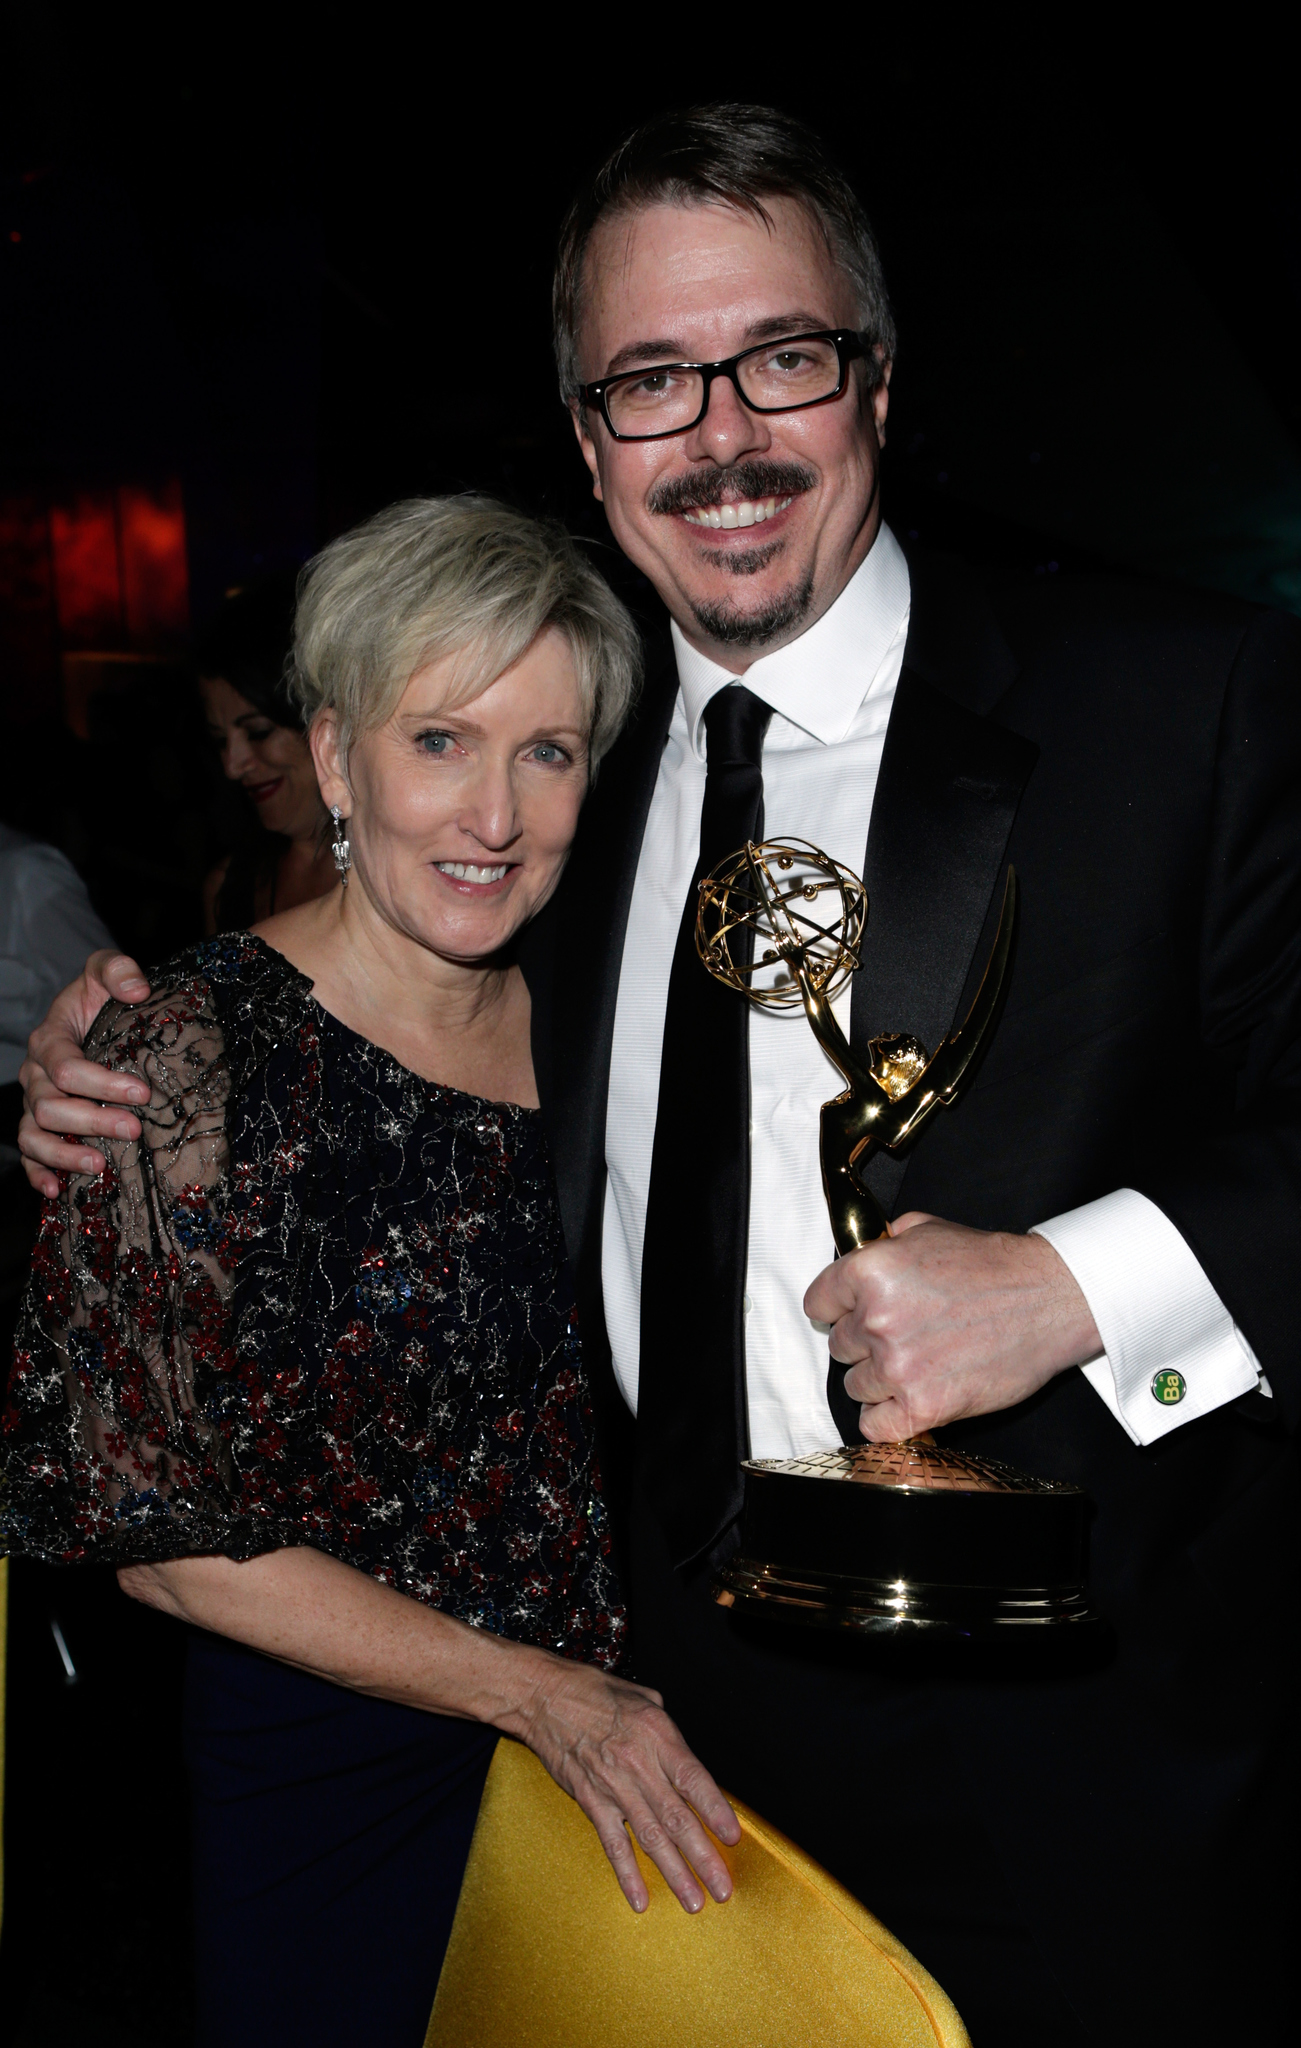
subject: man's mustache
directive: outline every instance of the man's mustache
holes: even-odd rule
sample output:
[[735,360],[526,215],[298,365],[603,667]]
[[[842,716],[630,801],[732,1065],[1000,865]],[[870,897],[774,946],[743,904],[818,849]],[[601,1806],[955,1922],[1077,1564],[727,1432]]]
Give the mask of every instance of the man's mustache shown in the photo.
[[813,488],[818,481],[816,472],[802,464],[751,458],[726,468],[695,472],[664,479],[654,486],[645,501],[653,514],[671,514],[715,506],[727,500],[759,500],[769,497],[791,497]]

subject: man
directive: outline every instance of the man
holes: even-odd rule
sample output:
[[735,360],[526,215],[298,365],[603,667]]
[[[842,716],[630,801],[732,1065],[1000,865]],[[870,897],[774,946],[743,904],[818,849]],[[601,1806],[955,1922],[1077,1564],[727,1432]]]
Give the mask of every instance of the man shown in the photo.
[[[1292,795],[1301,754],[1301,630],[1220,598],[1104,583],[982,586],[955,564],[905,556],[879,513],[893,330],[872,236],[852,193],[804,129],[767,110],[721,107],[650,123],[610,159],[565,223],[555,297],[562,389],[613,534],[668,607],[637,725],[602,767],[533,978],[538,1066],[615,1483],[625,1484],[639,1666],[720,1778],[823,1860],[935,1970],[982,2043],[1219,2040],[1246,2009],[1263,2038],[1281,2010],[1288,1680],[1298,1369],[1287,1274],[1297,1226],[1301,871]],[[799,1455],[839,1441],[828,1398],[828,1330],[835,1371],[875,1440],[943,1427],[946,1441],[1084,1486],[1095,1503],[1091,1584],[1111,1630],[1097,1654],[894,1659],[801,1631],[740,1622],[710,1599],[710,1566],[734,1547],[743,1455]],[[1021,876],[1023,914],[1007,1006],[976,1083],[904,1159],[868,1169],[895,1234],[835,1263],[818,1174],[817,1107],[839,1085],[802,1020],[752,1012],[703,973],[691,946],[695,875],[760,833],[809,838],[864,874],[871,903],[862,966],[842,1014],[856,1047],[891,1029],[937,1045],[984,959],[1008,862]],[[51,1030],[34,1047],[64,1084],[100,1089]],[[42,1123],[94,1133],[112,1114],[45,1098]],[[85,1156],[28,1134],[52,1165]]]

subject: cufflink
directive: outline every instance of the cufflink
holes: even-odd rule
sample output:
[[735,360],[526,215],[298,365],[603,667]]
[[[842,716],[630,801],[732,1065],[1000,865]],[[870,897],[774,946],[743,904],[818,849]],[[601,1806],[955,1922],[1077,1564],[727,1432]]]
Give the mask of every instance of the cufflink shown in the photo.
[[1187,1391],[1185,1378],[1179,1371],[1172,1369],[1157,1371],[1151,1382],[1151,1392],[1154,1399],[1161,1405],[1175,1405],[1182,1401]]

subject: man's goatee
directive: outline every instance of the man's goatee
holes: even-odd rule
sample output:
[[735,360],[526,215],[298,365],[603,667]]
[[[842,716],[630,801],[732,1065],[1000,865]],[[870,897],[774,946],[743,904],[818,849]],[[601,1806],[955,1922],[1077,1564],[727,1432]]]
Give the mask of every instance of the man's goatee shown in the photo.
[[[754,611],[744,612],[732,602],[692,603],[693,614],[703,633],[718,644],[746,647],[762,647],[800,625],[810,611],[813,595],[813,577],[811,572],[800,585],[776,596]],[[735,573],[744,573],[742,563],[751,571],[763,567],[776,551],[775,545],[771,550],[759,549],[735,559]],[[754,560],[757,555],[763,555],[764,561]]]

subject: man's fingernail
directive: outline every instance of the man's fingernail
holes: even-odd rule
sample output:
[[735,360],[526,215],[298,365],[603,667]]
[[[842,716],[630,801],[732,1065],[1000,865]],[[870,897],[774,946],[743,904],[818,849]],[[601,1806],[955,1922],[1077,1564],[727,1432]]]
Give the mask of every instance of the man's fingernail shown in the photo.
[[120,1138],[129,1139],[136,1135],[136,1124],[120,1118],[114,1125],[114,1135]]
[[105,1161],[97,1154],[83,1154],[80,1161],[80,1170],[93,1174],[98,1174],[102,1169]]
[[124,993],[128,995],[144,995],[148,993],[149,983],[142,979],[132,979],[123,983]]

